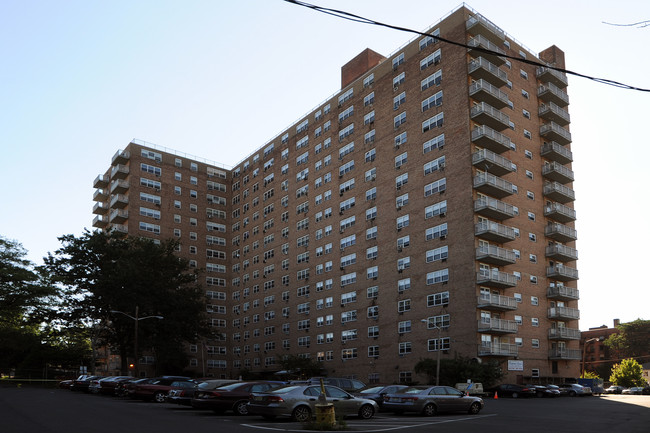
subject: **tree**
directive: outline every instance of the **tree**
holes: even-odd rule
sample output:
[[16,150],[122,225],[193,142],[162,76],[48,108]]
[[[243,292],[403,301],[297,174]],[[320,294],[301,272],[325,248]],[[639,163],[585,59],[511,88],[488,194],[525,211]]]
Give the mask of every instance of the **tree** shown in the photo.
[[296,355],[290,355],[284,358],[279,355],[281,368],[282,367],[288,374],[290,376],[303,379],[321,375],[322,373],[323,367],[322,363],[308,358],[304,358]]
[[644,384],[642,367],[635,359],[629,358],[621,361],[621,364],[615,364],[609,379],[613,384],[626,387],[643,386]]
[[621,357],[636,357],[650,354],[650,320],[637,319],[631,322],[621,324],[617,326],[620,332],[609,336],[605,341],[605,345]]
[[177,241],[169,240],[158,243],[146,238],[122,236],[116,233],[94,232],[85,231],[82,236],[65,235],[59,238],[64,246],[45,259],[45,264],[55,282],[64,286],[64,298],[66,307],[60,310],[60,325],[83,327],[91,329],[93,340],[98,345],[106,344],[121,355],[123,373],[127,371],[127,356],[134,357],[134,333],[135,321],[126,315],[134,316],[137,306],[140,318],[148,316],[163,316],[163,320],[138,320],[138,345],[155,353],[157,372],[180,373],[188,365],[183,345],[188,342],[195,342],[202,336],[208,336],[210,332],[205,311],[205,295],[198,282],[198,273],[190,271],[189,262],[176,256]]
[[[441,360],[440,371],[440,384],[454,386],[456,383],[465,382],[469,379],[477,383],[482,383],[484,387],[489,387],[496,383],[504,375],[499,363],[493,361],[487,362],[480,362],[473,358],[458,356],[452,359],[445,359]],[[425,358],[420,360],[414,367],[415,372],[419,374],[427,374],[429,383],[435,383],[436,360],[429,358]]]

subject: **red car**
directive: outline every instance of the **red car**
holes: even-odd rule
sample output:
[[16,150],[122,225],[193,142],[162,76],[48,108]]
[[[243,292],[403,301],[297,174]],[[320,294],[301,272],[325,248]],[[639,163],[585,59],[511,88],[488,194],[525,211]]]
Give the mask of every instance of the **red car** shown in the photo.
[[135,384],[132,395],[133,398],[144,400],[151,400],[160,403],[165,402],[168,391],[176,389],[186,389],[193,388],[197,385],[196,381],[186,378],[157,378],[148,383],[141,383]]

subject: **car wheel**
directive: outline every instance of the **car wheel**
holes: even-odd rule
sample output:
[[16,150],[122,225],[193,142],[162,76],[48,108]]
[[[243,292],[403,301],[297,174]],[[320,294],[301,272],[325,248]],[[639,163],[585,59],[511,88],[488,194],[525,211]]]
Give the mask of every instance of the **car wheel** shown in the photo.
[[157,403],[161,403],[165,402],[166,394],[163,392],[159,392],[161,391],[154,393],[154,401]]
[[369,419],[373,417],[375,412],[374,408],[371,404],[366,404],[361,407],[358,414],[359,418],[364,419]]
[[512,398],[518,398],[519,396],[518,392],[513,392],[512,394]]
[[474,415],[478,414],[480,412],[481,408],[480,404],[477,402],[475,402],[470,405],[470,407],[467,413]]
[[234,413],[237,415],[241,415],[241,416],[249,414],[248,413],[247,402],[248,401],[244,400],[236,403],[234,407]]
[[303,422],[308,422],[311,418],[311,411],[309,407],[305,406],[299,406],[294,409],[292,414],[292,418],[294,421]]
[[569,394],[570,397],[575,397],[577,395],[575,391],[570,391]]
[[422,415],[427,416],[435,416],[437,411],[435,405],[434,405],[430,403],[426,405],[425,405],[422,411]]

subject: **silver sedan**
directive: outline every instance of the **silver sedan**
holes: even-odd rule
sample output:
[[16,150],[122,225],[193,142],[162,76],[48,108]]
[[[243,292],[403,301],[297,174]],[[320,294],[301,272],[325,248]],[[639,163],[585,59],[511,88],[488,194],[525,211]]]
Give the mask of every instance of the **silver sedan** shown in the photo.
[[[252,393],[248,405],[248,411],[250,415],[260,415],[268,419],[272,419],[278,416],[287,416],[296,421],[303,422],[309,421],[314,416],[321,392],[321,385],[289,385],[262,393]],[[325,402],[333,404],[336,416],[344,416],[355,415],[363,419],[371,419],[379,409],[376,401],[356,397],[337,387],[325,384]]]
[[467,396],[462,392],[454,388],[445,386],[431,386],[429,387],[410,387],[393,394],[389,394],[384,397],[383,410],[397,413],[412,412],[416,412],[426,416],[431,416],[435,415],[439,412],[454,412],[463,411],[472,414],[478,414],[485,404],[482,399],[478,397]]

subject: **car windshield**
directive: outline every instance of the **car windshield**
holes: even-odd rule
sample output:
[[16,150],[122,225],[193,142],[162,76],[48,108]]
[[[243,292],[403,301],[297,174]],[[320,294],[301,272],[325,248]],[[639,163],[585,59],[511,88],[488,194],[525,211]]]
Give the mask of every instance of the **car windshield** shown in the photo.
[[243,385],[246,385],[246,383],[242,383],[241,382],[237,383],[221,386],[216,389],[223,390],[232,391],[232,390],[237,388]]
[[407,393],[412,394],[421,393],[425,390],[422,388],[410,387],[400,391],[400,393]]
[[301,388],[302,385],[289,385],[283,387],[272,389],[274,390],[269,390],[268,392],[276,394],[282,394],[290,392],[295,390]]
[[373,387],[357,391],[360,393],[365,394],[377,393],[381,391],[384,387],[382,386],[376,386],[378,387]]

